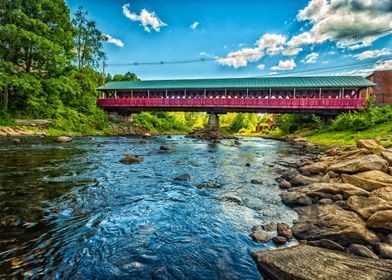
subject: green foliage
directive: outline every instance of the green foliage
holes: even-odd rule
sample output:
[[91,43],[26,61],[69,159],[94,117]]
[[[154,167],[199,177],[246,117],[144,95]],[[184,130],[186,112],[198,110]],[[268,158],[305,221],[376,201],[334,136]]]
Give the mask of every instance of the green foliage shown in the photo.
[[139,81],[138,76],[137,78],[136,74],[129,72],[128,71],[125,75],[119,74],[114,75],[113,78],[109,73],[106,78],[106,82],[115,81]]

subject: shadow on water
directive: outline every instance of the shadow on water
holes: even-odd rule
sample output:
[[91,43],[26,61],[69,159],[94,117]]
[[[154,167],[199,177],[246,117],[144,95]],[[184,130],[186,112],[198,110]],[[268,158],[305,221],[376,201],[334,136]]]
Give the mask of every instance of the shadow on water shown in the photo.
[[[252,251],[274,247],[272,243],[264,244],[254,243],[248,236],[252,226],[272,221],[291,222],[297,215],[281,203],[278,188],[274,182],[279,165],[274,163],[279,160],[296,161],[295,149],[286,143],[269,140],[243,138],[241,146],[234,146],[230,140],[211,146],[208,142],[189,139],[179,136],[168,139],[162,136],[144,140],[136,138],[80,138],[69,144],[55,144],[52,139],[23,139],[21,145],[13,145],[1,139],[0,177],[1,217],[0,234],[0,277],[69,279],[262,279],[250,255]],[[143,156],[144,160],[141,164],[125,165],[118,162],[125,153]],[[188,182],[176,182],[172,178],[185,172],[193,178]],[[263,185],[250,185],[250,179],[262,179]],[[161,144],[173,146],[171,151],[159,151]]]

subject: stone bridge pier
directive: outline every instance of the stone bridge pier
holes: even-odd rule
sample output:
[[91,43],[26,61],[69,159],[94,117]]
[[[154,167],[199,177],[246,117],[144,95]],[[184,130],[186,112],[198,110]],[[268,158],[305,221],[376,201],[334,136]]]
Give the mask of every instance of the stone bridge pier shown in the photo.
[[208,113],[209,115],[208,124],[207,128],[209,129],[207,130],[219,131],[220,127],[219,117],[217,113]]

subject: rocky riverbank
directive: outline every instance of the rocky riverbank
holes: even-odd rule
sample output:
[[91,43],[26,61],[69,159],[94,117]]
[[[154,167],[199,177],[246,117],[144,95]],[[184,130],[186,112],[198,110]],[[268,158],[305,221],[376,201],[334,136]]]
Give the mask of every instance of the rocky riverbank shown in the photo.
[[[296,209],[300,217],[291,229],[285,229],[298,240],[301,245],[282,250],[277,250],[273,252],[256,252],[254,256],[261,273],[274,279],[392,279],[392,150],[384,149],[375,140],[359,140],[356,146],[333,148],[313,158],[309,158],[302,161],[294,167],[284,171],[276,181],[283,190],[281,196],[285,204]],[[266,233],[258,229],[258,235]]]

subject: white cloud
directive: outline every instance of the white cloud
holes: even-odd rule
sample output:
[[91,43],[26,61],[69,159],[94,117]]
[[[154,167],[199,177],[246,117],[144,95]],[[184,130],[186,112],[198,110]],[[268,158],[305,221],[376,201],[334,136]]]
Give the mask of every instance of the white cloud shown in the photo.
[[257,67],[257,69],[262,70],[266,69],[265,68],[265,64],[259,64]]
[[366,51],[356,55],[353,56],[359,60],[362,60],[371,58],[375,58],[378,57],[392,54],[392,52],[389,50],[385,48],[377,50],[372,50]]
[[244,48],[236,52],[229,53],[226,57],[216,59],[221,64],[231,66],[235,68],[238,68],[247,66],[249,62],[254,62],[260,59],[264,55],[263,51],[258,48]]
[[319,56],[319,54],[315,52],[311,52],[313,53],[308,54],[301,62],[308,64],[315,63],[317,60]]
[[161,27],[167,26],[167,24],[162,21],[162,20],[158,18],[155,12],[149,12],[145,9],[142,9],[142,10],[139,16],[135,13],[134,13],[129,10],[130,5],[129,3],[122,6],[123,12],[124,15],[128,18],[133,21],[139,21],[144,28],[146,32],[151,32],[151,29],[156,30],[154,31],[159,32]]
[[286,36],[279,34],[273,34],[267,33],[263,35],[262,35],[258,41],[255,43],[259,46],[258,47],[262,49],[275,48],[282,45],[285,45],[287,40]]
[[376,39],[387,34],[386,30],[392,29],[392,4],[390,0],[311,0],[306,8],[298,12],[297,19],[301,21],[305,21],[310,23],[312,27],[309,31],[300,34],[290,39],[288,45],[292,47],[297,47],[301,45],[322,43],[328,40],[337,42],[338,47],[345,48],[355,49],[371,45]]
[[284,61],[280,60],[278,65],[276,66],[271,67],[270,69],[274,71],[280,71],[291,70],[295,68],[296,67],[296,63],[295,63],[294,59]]
[[191,25],[190,24],[190,28],[194,30],[198,27],[200,23],[196,21]]
[[283,55],[289,56],[293,56],[296,55],[304,49],[297,47],[288,47],[288,48],[282,51]]
[[114,38],[107,34],[103,34],[102,36],[103,40],[104,40],[109,43],[111,43],[119,47],[124,47],[124,43],[119,39]]

